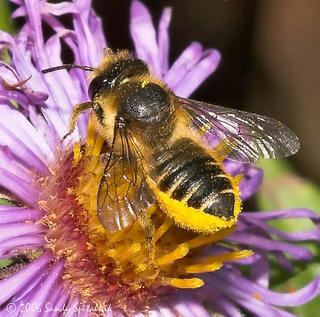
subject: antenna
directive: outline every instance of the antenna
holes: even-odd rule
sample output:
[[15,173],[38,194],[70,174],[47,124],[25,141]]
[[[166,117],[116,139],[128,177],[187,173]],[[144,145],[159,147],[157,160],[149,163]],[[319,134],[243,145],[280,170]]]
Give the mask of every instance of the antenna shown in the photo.
[[76,64],[62,64],[64,65],[56,66],[51,68],[45,69],[41,71],[44,74],[60,70],[67,69],[67,70],[75,68],[81,69],[85,71],[93,71],[95,68],[88,66],[84,66]]

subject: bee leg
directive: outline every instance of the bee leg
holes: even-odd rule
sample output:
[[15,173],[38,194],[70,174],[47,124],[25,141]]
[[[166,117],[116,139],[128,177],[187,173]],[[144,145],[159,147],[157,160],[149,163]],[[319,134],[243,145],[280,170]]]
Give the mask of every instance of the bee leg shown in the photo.
[[93,107],[93,103],[91,102],[86,102],[76,105],[73,109],[72,116],[71,116],[69,124],[69,128],[68,133],[63,136],[62,141],[72,134],[75,129],[76,123],[80,114],[85,111]]
[[148,259],[148,264],[151,266],[156,266],[155,255],[155,247],[154,234],[155,228],[154,230],[154,225],[149,214],[145,211],[141,211],[138,215],[137,219],[141,226],[144,230],[146,235],[146,244]]

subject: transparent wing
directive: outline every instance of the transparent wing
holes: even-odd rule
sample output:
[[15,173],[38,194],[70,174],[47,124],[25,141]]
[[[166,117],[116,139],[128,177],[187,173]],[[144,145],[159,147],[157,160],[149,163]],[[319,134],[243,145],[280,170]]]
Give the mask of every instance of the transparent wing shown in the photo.
[[272,159],[286,157],[296,153],[300,147],[299,141],[297,137],[290,129],[280,122],[274,119],[256,114],[232,109],[183,98],[179,98],[180,104],[182,108],[186,113],[193,126],[203,133],[206,140],[209,144],[222,145],[218,147],[221,154],[233,160],[255,163],[261,158]]
[[[145,174],[140,151],[132,139],[128,135],[128,131],[121,129],[115,131],[114,143],[105,164],[104,172],[100,182],[97,200],[97,214],[103,226],[110,232],[115,232],[123,229],[131,225],[134,221],[139,212],[143,212],[150,204],[153,200],[152,195],[145,182]],[[115,153],[115,148],[120,149],[119,153]]]

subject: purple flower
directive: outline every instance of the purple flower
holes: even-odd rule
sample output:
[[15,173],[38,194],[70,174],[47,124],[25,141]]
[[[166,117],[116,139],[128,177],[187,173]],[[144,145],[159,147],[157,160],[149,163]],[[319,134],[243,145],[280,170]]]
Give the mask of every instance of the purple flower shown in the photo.
[[[91,9],[89,0],[78,0],[53,4],[45,1],[11,0],[18,6],[12,17],[26,17],[26,22],[16,37],[0,31],[0,49],[8,48],[10,63],[0,63],[0,184],[4,191],[19,203],[13,206],[0,206],[0,259],[10,259],[11,264],[0,270],[0,316],[37,315],[60,316],[62,311],[68,316],[78,315],[83,316],[93,315],[97,311],[107,316],[142,315],[147,312],[155,316],[210,316],[213,311],[229,316],[241,316],[241,311],[260,316],[293,316],[278,307],[302,305],[319,294],[319,278],[301,289],[284,295],[269,290],[269,266],[268,255],[272,254],[277,260],[278,265],[291,271],[295,260],[308,261],[312,259],[310,251],[294,242],[320,239],[319,216],[308,210],[301,209],[264,212],[244,212],[240,215],[237,230],[233,233],[229,229],[212,236],[197,235],[177,228],[155,209],[156,228],[155,240],[158,268],[148,265],[144,237],[139,226],[134,225],[128,231],[111,234],[104,231],[95,214],[97,184],[102,171],[99,155],[103,140],[93,130],[88,113],[80,116],[75,131],[67,142],[61,143],[62,137],[66,134],[73,106],[88,99],[86,74],[79,70],[61,71],[43,75],[42,69],[62,64],[61,53],[64,44],[73,51],[75,63],[96,67],[103,56],[103,49],[107,46],[101,28],[101,22]],[[199,43],[192,43],[169,68],[168,58],[169,42],[168,30],[172,10],[165,8],[156,31],[148,11],[139,1],[133,1],[131,8],[131,31],[137,56],[148,62],[154,75],[162,79],[180,96],[188,96],[218,67],[220,56],[216,49],[204,50]],[[247,199],[257,190],[262,179],[262,170],[246,164],[227,162],[226,167],[230,173],[243,176],[240,186],[242,199]],[[283,232],[269,225],[269,221],[284,218],[310,218],[315,224],[315,229],[305,232]],[[70,14],[73,24],[72,29],[65,28],[59,17]],[[52,29],[51,36],[45,39],[42,28],[44,23]],[[241,273],[243,267],[247,268],[248,274]]]

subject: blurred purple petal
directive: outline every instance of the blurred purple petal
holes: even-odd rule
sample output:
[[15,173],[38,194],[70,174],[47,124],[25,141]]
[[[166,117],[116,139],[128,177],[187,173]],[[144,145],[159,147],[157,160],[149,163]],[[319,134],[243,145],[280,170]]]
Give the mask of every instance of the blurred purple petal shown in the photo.
[[183,97],[187,97],[191,95],[200,85],[204,80],[216,70],[219,64],[221,58],[220,53],[216,50],[212,49],[203,52],[202,58],[196,66],[188,73],[186,75],[183,79],[178,85],[173,88],[177,95]]
[[148,63],[152,67],[152,71],[155,76],[161,76],[161,72],[158,46],[156,38],[156,34],[150,14],[146,7],[139,1],[133,0],[131,6],[131,23],[130,25],[131,35],[134,42],[135,49],[137,56]]
[[224,163],[227,171],[233,175],[239,175],[239,174],[243,177],[240,183],[240,191],[242,200],[247,200],[255,194],[259,188],[263,180],[263,170],[257,167],[239,162],[228,160],[227,159]]
[[0,227],[1,234],[0,238],[0,242],[1,242],[21,236],[28,235],[37,235],[42,233],[45,231],[45,227],[39,224],[29,223],[14,223],[12,224],[1,224]]
[[202,55],[202,47],[200,43],[194,42],[188,48],[187,47],[173,64],[164,77],[164,80],[168,85],[171,89],[175,90],[179,83],[182,82],[187,73],[188,73],[196,66]]
[[33,185],[31,182],[23,180],[17,176],[10,173],[2,168],[0,168],[0,185],[8,190],[15,196],[27,205],[33,207],[37,206],[37,200],[39,196],[39,192]]
[[299,241],[316,240],[320,241],[320,233],[319,228],[314,229],[312,230],[289,233],[285,232],[273,227],[272,226],[261,222],[262,221],[249,220],[248,222],[253,224],[258,228],[262,229],[265,233],[273,235],[278,237],[279,238],[284,239],[288,241]]
[[[50,303],[54,308],[52,297],[52,289],[57,288],[57,283],[60,284],[62,279],[62,275],[64,266],[64,262],[61,260],[56,262],[49,273],[46,278],[43,282],[43,286],[34,290],[28,300],[30,304],[40,308],[42,312],[45,311],[45,307]],[[35,310],[31,312],[30,316],[38,316],[39,312]]]
[[1,288],[0,297],[0,304],[4,303],[8,300],[20,290],[24,288],[28,283],[38,276],[43,268],[47,265],[51,258],[50,253],[45,253],[38,259],[27,265],[23,268],[13,275],[0,281],[0,290]]
[[259,260],[251,267],[251,278],[256,284],[261,286],[265,288],[269,288],[269,261],[266,255],[262,256],[261,256]]
[[220,313],[224,316],[237,317],[241,317],[243,316],[240,310],[227,298],[219,291],[216,290],[208,284],[206,284],[203,288],[199,290],[200,295],[202,299],[207,301],[207,298],[212,299],[210,303],[215,310]]
[[39,284],[42,283],[43,279],[45,278],[46,274],[43,274],[46,268],[44,266],[43,269],[39,270],[38,275],[35,276],[33,280],[32,280],[23,288],[14,295],[11,299],[12,302],[17,302],[27,297],[30,292],[40,286]]
[[310,218],[318,223],[320,220],[320,216],[319,214],[308,209],[300,208],[296,208],[294,209],[287,209],[274,211],[262,212],[251,212],[243,213],[242,216],[247,218],[250,219],[250,218],[262,221],[266,221],[278,219],[306,218]]
[[[39,247],[43,246],[45,242],[42,234],[37,234],[39,235],[34,234],[29,236],[20,234],[18,236],[10,239],[0,243],[0,256],[5,256],[9,257],[10,256],[9,252],[14,251],[14,253],[23,253],[24,250],[36,249]],[[21,230],[20,233],[22,233]]]
[[312,259],[312,253],[307,249],[303,247],[296,246],[289,243],[273,240],[256,235],[247,233],[235,233],[225,239],[227,240],[240,243],[249,247],[256,248],[265,252],[272,251],[281,251],[290,254],[294,259],[307,261]]
[[255,288],[253,283],[237,274],[235,274],[230,270],[220,270],[219,274],[215,274],[214,278],[207,280],[208,285],[225,296],[225,298],[234,303],[243,307],[247,311],[251,312],[258,316],[269,316],[271,317],[276,316],[293,317],[294,315],[284,311],[276,308],[265,301],[264,293],[259,293],[260,290],[266,290],[257,286]]
[[4,105],[1,105],[0,110],[0,115],[2,119],[0,125],[0,145],[9,146],[10,150],[18,157],[30,166],[33,162],[37,166],[41,167],[41,170],[46,170],[46,165],[48,162],[53,161],[54,156],[47,144],[46,140],[42,137],[34,126],[19,112]]
[[[85,0],[78,0],[74,2],[80,14],[75,15],[73,20],[75,33],[77,37],[78,52],[80,53],[80,64],[85,65],[93,66],[97,66],[100,62],[103,56],[103,50],[106,46],[106,42],[104,36],[102,36],[102,29],[95,28],[93,31],[88,24],[94,20],[100,21],[98,20],[100,19],[93,15],[91,9],[91,1]],[[99,24],[101,28],[101,24],[99,23]]]
[[263,173],[262,169],[255,167],[252,166],[247,169],[246,170],[240,183],[240,185],[241,199],[246,200],[255,194],[259,188],[262,182],[263,178]]
[[66,317],[73,317],[77,312],[77,308],[80,302],[78,297],[74,295],[73,295],[69,301],[68,302],[65,310],[66,312]]
[[162,13],[159,24],[158,31],[158,39],[159,53],[160,67],[162,72],[162,76],[167,73],[169,66],[169,36],[168,31],[169,25],[171,20],[172,12],[171,8],[165,8]]
[[56,302],[55,302],[53,306],[57,309],[57,312],[59,315],[61,310],[62,312],[65,308],[68,302],[69,298],[69,291],[65,289],[63,289],[61,293],[59,295]]
[[168,305],[171,309],[173,312],[177,312],[178,315],[184,316],[205,317],[209,317],[211,316],[209,312],[204,308],[204,306],[197,301],[191,296],[186,294],[185,296],[183,293],[179,296],[177,293],[175,297],[174,295],[170,301],[169,299]]
[[39,219],[40,219],[40,217],[44,215],[44,212],[39,210],[33,209],[28,209],[15,207],[3,206],[0,205],[0,224],[5,224],[18,222],[31,221],[35,221]]
[[291,293],[285,293],[283,294],[276,292],[271,291],[252,282],[245,278],[241,276],[234,276],[230,270],[220,270],[218,275],[221,279],[225,281],[229,288],[236,283],[238,288],[247,294],[259,294],[265,303],[280,306],[292,306],[301,305],[311,300],[320,294],[320,278],[318,278],[301,289]]

